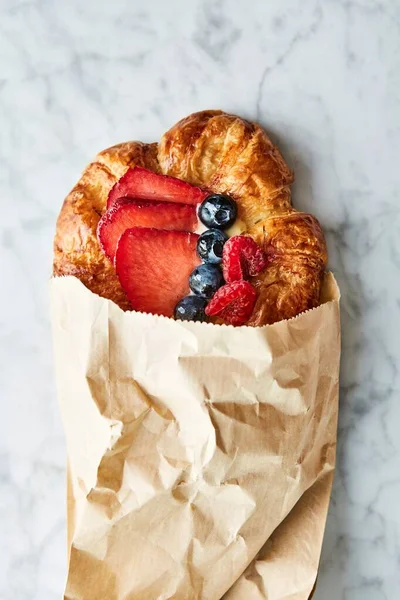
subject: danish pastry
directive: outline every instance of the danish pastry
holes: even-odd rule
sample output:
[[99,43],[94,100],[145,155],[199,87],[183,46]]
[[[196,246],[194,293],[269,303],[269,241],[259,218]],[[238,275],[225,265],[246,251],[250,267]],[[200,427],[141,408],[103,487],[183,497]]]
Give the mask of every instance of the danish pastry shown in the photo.
[[[322,278],[327,262],[327,250],[321,227],[314,216],[296,211],[291,204],[290,184],[295,179],[279,151],[259,125],[217,110],[195,113],[180,121],[165,134],[159,143],[126,142],[102,151],[85,169],[80,180],[66,198],[58,218],[54,246],[54,276],[75,275],[93,292],[116,303],[124,310],[143,309],[142,304],[132,306],[129,289],[124,283],[131,275],[131,270],[117,269],[98,240],[98,224],[106,211],[111,189],[116,197],[122,188],[118,183],[128,171],[134,170],[167,176],[166,183],[173,184],[175,178],[190,185],[187,190],[189,204],[193,204],[198,196],[200,200],[211,194],[234,199],[236,224],[228,232],[252,239],[258,247],[253,252],[250,242],[236,244],[237,258],[235,279],[248,281],[233,281],[217,291],[209,306],[214,306],[229,293],[236,297],[252,286],[251,303],[247,305],[245,321],[231,323],[258,326],[289,318],[318,305]],[[193,232],[178,236],[166,231],[156,236],[153,225],[149,234],[131,229],[118,240],[115,231],[111,237],[112,257],[128,252],[137,257],[145,237],[146,248],[162,247],[172,255],[178,244],[195,247],[199,232],[182,225]],[[146,211],[154,215],[152,192],[137,191],[134,200],[139,201],[140,225],[147,228]],[[182,207],[176,218],[190,224],[193,220],[189,210]],[[201,260],[190,255],[187,275]],[[208,314],[216,314],[216,322],[223,322],[224,311],[212,313],[211,307]],[[214,270],[210,267],[205,274],[212,284]],[[169,283],[182,293],[183,289],[175,280]],[[130,212],[117,202],[116,210]],[[181,202],[172,195],[164,201]],[[251,269],[256,254],[259,267]],[[232,253],[236,246],[233,240],[230,244]],[[252,259],[246,258],[246,252],[252,253]],[[241,264],[247,275],[241,276]],[[192,198],[190,186],[195,186]],[[170,224],[162,229],[172,229]]]

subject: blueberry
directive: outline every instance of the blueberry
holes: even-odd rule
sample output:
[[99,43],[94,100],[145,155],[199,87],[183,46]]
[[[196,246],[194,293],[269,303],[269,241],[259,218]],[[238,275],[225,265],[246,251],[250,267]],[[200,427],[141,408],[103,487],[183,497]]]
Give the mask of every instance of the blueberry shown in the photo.
[[190,276],[189,283],[190,288],[194,294],[209,299],[214,295],[218,288],[222,286],[224,282],[221,270],[217,265],[207,263],[196,267]]
[[228,238],[228,236],[223,232],[217,229],[209,229],[200,236],[197,243],[197,250],[198,254],[203,261],[209,263],[217,264],[222,262],[222,257],[223,247]]
[[231,226],[237,218],[237,207],[235,201],[226,195],[220,194],[214,194],[205,198],[205,199],[200,206],[198,214],[199,218],[203,224],[210,228],[225,229]]
[[179,301],[175,308],[174,317],[179,320],[186,321],[206,321],[205,308],[207,304],[207,300],[199,296],[186,296]]

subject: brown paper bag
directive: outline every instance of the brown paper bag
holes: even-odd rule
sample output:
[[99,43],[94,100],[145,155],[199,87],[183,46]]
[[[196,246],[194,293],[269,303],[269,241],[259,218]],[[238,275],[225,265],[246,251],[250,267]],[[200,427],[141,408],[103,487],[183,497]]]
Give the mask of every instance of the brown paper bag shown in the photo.
[[291,320],[259,328],[220,326],[170,320],[152,315],[121,311],[116,305],[91,293],[76,278],[65,277],[51,280],[52,313],[57,383],[66,433],[69,462],[68,503],[69,568],[64,600],[254,600],[307,600],[315,583],[335,461],[340,343],[339,294],[334,278],[329,273],[324,280],[322,305]]

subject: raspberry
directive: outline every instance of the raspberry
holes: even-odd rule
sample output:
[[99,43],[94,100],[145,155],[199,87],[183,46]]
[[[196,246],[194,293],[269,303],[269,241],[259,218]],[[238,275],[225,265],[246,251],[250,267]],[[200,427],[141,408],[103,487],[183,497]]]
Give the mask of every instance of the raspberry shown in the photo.
[[217,316],[226,323],[237,326],[246,323],[252,314],[256,300],[256,290],[249,282],[242,280],[230,283],[218,289],[207,306],[205,311],[208,316]]
[[268,261],[264,252],[251,237],[242,235],[231,237],[224,245],[222,262],[224,278],[227,283],[248,278],[250,276],[258,275],[267,265]]

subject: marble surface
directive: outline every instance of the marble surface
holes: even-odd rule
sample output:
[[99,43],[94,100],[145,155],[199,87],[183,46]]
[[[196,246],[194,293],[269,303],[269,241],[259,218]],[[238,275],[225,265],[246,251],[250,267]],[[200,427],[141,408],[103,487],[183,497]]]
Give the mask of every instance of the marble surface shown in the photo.
[[105,3],[75,0],[69,2],[0,0],[0,242],[1,246],[0,347],[0,599],[5,600],[55,600],[61,598],[65,574],[65,445],[54,388],[47,285],[50,268],[55,220],[63,198],[88,160],[101,148],[128,139],[154,140],[179,118],[197,109],[217,107],[259,120],[269,130],[297,175],[293,199],[299,208],[315,212],[326,230],[330,253],[330,264],[342,288],[343,355],[337,472],[325,539],[316,600],[396,600],[400,593],[400,371],[400,214],[399,191],[400,106],[400,6],[397,0],[269,0],[154,1],[120,0]]

